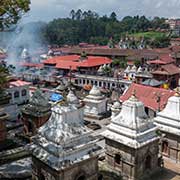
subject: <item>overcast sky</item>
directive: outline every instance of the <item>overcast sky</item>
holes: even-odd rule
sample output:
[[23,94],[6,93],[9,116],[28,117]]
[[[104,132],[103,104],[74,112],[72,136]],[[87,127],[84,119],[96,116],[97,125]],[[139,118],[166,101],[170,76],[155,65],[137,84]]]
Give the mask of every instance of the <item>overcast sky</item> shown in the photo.
[[105,14],[109,15],[112,11],[116,12],[119,18],[129,15],[133,16],[134,15],[145,15],[148,17],[160,16],[163,17],[180,17],[180,0],[31,0],[31,11],[24,17],[24,21],[35,21],[40,20],[45,21],[49,21],[55,18],[61,17],[65,17],[69,16],[69,12],[73,9],[78,10],[76,9],[89,10],[96,11],[97,13],[101,15]]

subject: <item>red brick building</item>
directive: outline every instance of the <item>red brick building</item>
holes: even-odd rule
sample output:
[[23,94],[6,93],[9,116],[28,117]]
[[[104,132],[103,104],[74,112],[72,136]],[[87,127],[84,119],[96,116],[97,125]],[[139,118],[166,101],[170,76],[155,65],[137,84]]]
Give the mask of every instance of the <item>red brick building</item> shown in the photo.
[[180,74],[180,70],[176,65],[172,64],[165,64],[160,66],[155,70],[150,73],[152,73],[154,78],[160,81],[165,81],[171,89],[173,89],[177,87],[179,82]]

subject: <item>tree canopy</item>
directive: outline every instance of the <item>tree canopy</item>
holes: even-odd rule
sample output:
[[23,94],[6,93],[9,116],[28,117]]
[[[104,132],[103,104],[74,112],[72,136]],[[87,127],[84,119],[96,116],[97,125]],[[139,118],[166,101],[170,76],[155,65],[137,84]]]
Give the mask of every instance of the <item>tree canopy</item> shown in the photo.
[[[73,45],[83,42],[104,45],[110,44],[110,38],[112,37],[114,43],[118,43],[121,37],[130,34],[142,32],[155,31],[155,32],[160,29],[164,29],[168,31],[169,27],[165,22],[165,18],[159,18],[155,17],[152,21],[144,16],[125,16],[122,20],[118,20],[116,13],[114,12],[111,13],[110,16],[105,15],[100,17],[97,13],[90,10],[84,12],[80,9],[76,10],[71,10],[69,18],[62,18],[56,19],[48,23],[43,32],[45,39],[51,44],[62,45],[66,44]],[[155,43],[151,45],[158,45],[161,43]]]
[[12,24],[16,24],[18,21],[22,16],[22,15],[28,11],[29,11],[30,0],[0,0],[0,30],[4,30],[3,29],[8,27]]

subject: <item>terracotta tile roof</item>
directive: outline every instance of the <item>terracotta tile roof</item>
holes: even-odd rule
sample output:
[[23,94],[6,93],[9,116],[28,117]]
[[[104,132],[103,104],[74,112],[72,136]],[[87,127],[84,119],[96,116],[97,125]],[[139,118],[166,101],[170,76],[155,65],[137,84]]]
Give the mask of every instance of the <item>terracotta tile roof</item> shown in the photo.
[[124,102],[124,101],[129,99],[131,96],[134,90],[136,91],[136,95],[138,99],[144,103],[145,107],[147,107],[153,110],[157,110],[159,105],[158,106],[157,99],[157,94],[160,94],[161,96],[160,107],[161,111],[165,106],[167,104],[168,98],[174,95],[175,93],[174,91],[170,90],[166,90],[162,88],[156,88],[148,86],[146,86],[138,84],[132,83],[128,90],[125,93],[125,94],[120,97],[120,101]]
[[28,63],[24,62],[26,63],[20,63],[21,66],[28,67],[36,67],[40,68],[44,66],[43,64],[32,63]]
[[158,64],[163,65],[167,63],[159,59],[156,60],[148,61],[148,64]]
[[17,80],[18,81],[13,81],[9,83],[11,89],[11,87],[19,87],[27,85],[30,85],[31,83],[25,81]]
[[153,61],[148,61],[149,64],[163,64],[161,65],[165,64],[163,65],[175,62],[175,59],[172,58],[170,54],[159,54],[158,59],[152,60]]
[[172,64],[165,64],[167,65],[163,65],[156,70],[152,72],[152,74],[156,74],[167,75],[171,75],[180,74],[180,70],[176,65]]
[[77,70],[78,67],[93,67],[100,66],[104,64],[109,64],[113,61],[112,60],[106,57],[89,56],[85,59],[81,59],[80,56],[76,55],[70,55],[66,56],[62,56],[54,57],[44,61],[43,63],[46,64],[55,65],[56,68],[61,69],[68,69]]

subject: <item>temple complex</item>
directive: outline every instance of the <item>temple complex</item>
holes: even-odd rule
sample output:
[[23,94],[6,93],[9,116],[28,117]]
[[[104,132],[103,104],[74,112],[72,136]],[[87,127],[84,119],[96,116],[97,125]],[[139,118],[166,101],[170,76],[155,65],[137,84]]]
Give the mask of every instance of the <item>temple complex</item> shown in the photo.
[[104,118],[102,117],[106,114],[107,110],[107,101],[106,97],[104,97],[101,93],[100,89],[98,87],[94,86],[93,86],[88,96],[86,96],[84,100],[85,106],[84,111],[85,117],[86,119],[86,117],[91,119],[96,118],[94,119],[99,119]]
[[25,130],[25,134],[29,134],[34,135],[39,127],[40,127],[49,119],[51,112],[51,105],[50,105],[48,100],[45,96],[40,89],[37,89],[34,93],[30,100],[28,104],[23,107],[21,111],[22,111],[22,118],[24,125]]
[[155,123],[158,127],[161,133],[162,142],[161,145],[162,154],[166,157],[170,158],[174,160],[179,163],[180,163],[180,94],[178,91],[175,95],[169,98],[166,107],[162,111],[158,113],[154,120],[155,120]]
[[106,151],[106,159],[109,167],[113,169],[123,176],[124,179],[133,180],[139,180],[141,177],[149,175],[155,172],[158,168],[158,150],[159,152],[158,143],[158,138],[156,134],[156,128],[151,119],[149,119],[144,110],[144,104],[138,100],[134,93],[130,98],[122,104],[122,109],[120,113],[111,120],[111,124],[107,126],[107,130],[101,134],[105,137]]
[[29,146],[32,153],[32,159],[33,179],[43,179],[60,180],[58,179],[67,180],[98,180],[98,150],[100,150],[100,147],[96,145],[96,139],[91,135],[91,131],[84,126],[83,121],[83,115],[80,110],[83,105],[79,102],[71,90],[67,97],[67,101],[62,102],[52,107],[52,112],[51,116],[47,122],[40,128],[37,135],[33,137],[33,143]]

